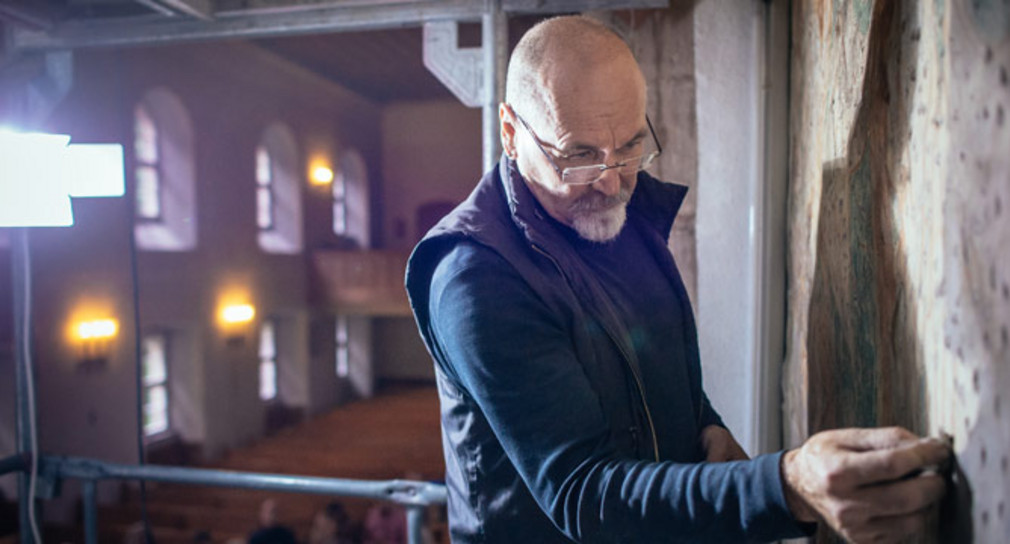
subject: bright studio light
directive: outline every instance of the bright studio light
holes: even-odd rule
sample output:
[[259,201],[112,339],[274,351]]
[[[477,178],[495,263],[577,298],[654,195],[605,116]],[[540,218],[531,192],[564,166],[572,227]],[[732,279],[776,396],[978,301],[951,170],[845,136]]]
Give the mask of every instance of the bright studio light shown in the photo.
[[124,182],[122,146],[114,144],[68,145],[70,136],[39,133],[22,133],[0,128],[0,227],[73,226],[71,197],[123,196]]
[[248,323],[255,317],[255,309],[252,305],[246,304],[239,304],[237,305],[229,305],[224,307],[221,312],[221,321],[226,324],[231,324]]
[[113,319],[101,319],[97,320],[87,321],[78,324],[77,331],[78,338],[82,340],[90,340],[107,339],[115,337],[118,331],[118,323]]
[[316,166],[311,173],[311,181],[317,185],[323,185],[331,183],[334,178],[334,173],[329,167],[323,166]]

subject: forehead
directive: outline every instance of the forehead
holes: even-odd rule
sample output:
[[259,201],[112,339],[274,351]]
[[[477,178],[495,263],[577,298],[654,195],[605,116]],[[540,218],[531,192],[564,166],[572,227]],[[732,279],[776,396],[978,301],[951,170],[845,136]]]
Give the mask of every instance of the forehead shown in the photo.
[[645,126],[645,83],[635,63],[622,60],[599,65],[594,68],[577,70],[564,70],[557,74],[548,94],[544,127],[546,134],[561,145],[584,144],[602,148],[625,143]]

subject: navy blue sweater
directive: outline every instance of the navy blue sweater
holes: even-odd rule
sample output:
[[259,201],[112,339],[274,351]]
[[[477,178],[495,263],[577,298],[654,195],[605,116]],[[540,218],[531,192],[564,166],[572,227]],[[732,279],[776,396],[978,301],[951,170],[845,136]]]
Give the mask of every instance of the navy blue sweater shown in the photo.
[[[701,428],[721,422],[702,390],[695,326],[687,296],[665,241],[686,189],[640,174],[623,237],[633,236],[626,250],[645,263],[629,275],[604,273],[607,259],[623,257],[581,247],[541,209],[511,162],[504,159],[500,167],[486,175],[469,199],[435,227],[415,251],[408,268],[407,286],[419,328],[435,361],[441,404],[451,530],[455,542],[734,542],[801,536],[785,502],[779,471],[780,453],[745,462],[705,464],[698,443]],[[644,301],[626,284],[641,272],[663,300],[660,306],[636,310]],[[658,308],[666,310],[661,317],[646,315]]]

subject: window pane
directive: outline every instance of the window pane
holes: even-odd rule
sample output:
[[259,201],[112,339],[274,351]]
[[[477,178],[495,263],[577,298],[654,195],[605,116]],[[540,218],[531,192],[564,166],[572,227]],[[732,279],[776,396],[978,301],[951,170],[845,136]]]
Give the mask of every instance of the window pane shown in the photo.
[[343,173],[338,173],[332,181],[332,193],[334,200],[343,200],[345,197],[346,183],[346,179]]
[[262,186],[267,186],[272,182],[271,159],[269,154],[263,146],[258,146],[256,152],[256,177],[257,185]]
[[343,316],[338,316],[336,324],[336,365],[335,372],[340,377],[346,377],[349,373],[349,358],[348,325],[347,318]]
[[272,359],[276,358],[276,335],[274,325],[272,321],[267,320],[262,323],[260,334],[260,338],[259,355],[261,359]]
[[263,360],[260,364],[260,380],[259,395],[261,399],[265,401],[274,399],[277,394],[276,363],[272,360]]
[[168,430],[168,399],[167,390],[163,385],[145,388],[144,409],[144,429],[145,435],[151,435]]
[[346,220],[346,207],[344,201],[340,200],[341,201],[334,201],[333,210],[333,231],[337,234],[345,234],[347,229]]
[[346,345],[348,341],[348,321],[346,316],[338,316],[336,320],[336,339],[337,345]]
[[269,188],[265,187],[260,187],[257,191],[257,224],[260,229],[269,229],[273,227],[273,203],[272,194]]
[[136,212],[138,217],[148,219],[154,219],[159,218],[161,214],[160,205],[160,184],[159,173],[156,168],[149,166],[139,166],[136,170],[136,192],[137,208]]
[[349,351],[347,346],[338,346],[336,354],[336,374],[340,377],[347,377],[349,373]]
[[142,353],[143,383],[148,386],[162,384],[166,381],[167,377],[166,350],[166,344],[164,335],[156,334],[145,336],[142,341]]
[[157,127],[145,108],[138,106],[135,112],[135,152],[138,163],[154,164],[158,162]]

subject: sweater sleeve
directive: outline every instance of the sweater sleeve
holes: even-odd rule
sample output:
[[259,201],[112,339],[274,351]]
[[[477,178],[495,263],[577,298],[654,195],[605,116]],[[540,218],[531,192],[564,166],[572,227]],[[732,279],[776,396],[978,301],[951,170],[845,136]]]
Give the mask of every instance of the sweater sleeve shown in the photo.
[[430,290],[429,306],[434,340],[446,374],[474,399],[509,458],[542,510],[563,533],[577,542],[731,542],[803,536],[786,505],[779,470],[781,452],[742,462],[685,464],[643,461],[619,457],[611,440],[601,404],[581,367],[564,326],[503,259],[487,248],[463,243],[446,256],[435,270]]

